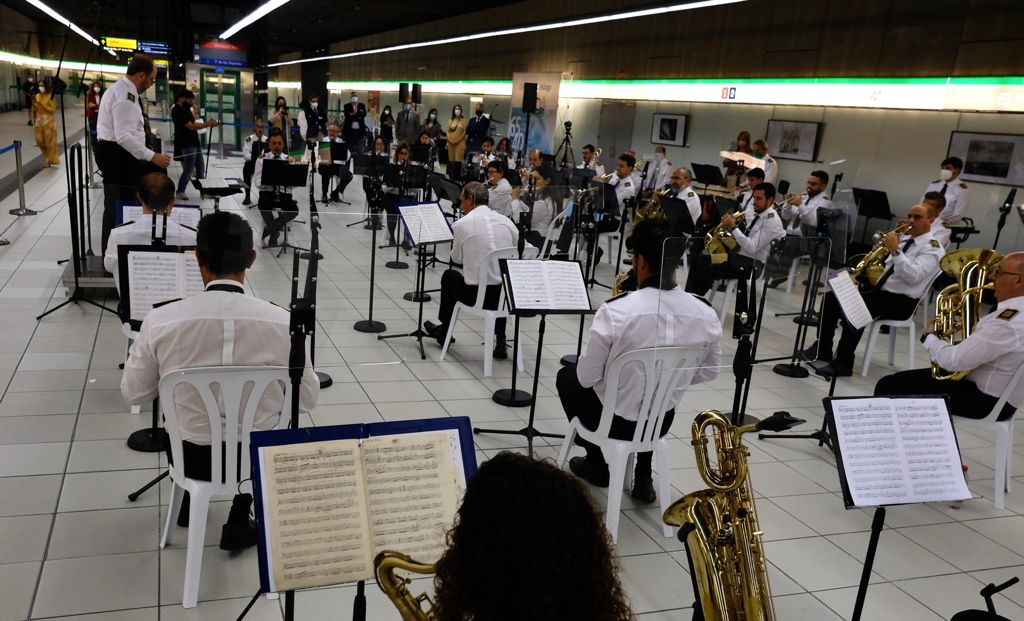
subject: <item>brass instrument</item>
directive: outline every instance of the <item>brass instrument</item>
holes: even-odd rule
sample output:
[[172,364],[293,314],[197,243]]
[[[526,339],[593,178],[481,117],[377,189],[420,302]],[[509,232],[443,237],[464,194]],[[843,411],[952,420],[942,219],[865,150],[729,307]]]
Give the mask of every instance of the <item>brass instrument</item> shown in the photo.
[[873,237],[874,245],[869,252],[862,256],[851,270],[851,276],[855,282],[862,276],[866,277],[869,283],[874,286],[885,272],[885,261],[890,252],[884,245],[884,237],[890,233],[895,233],[898,237],[910,229],[910,223],[902,223],[885,233],[875,233]]
[[[983,290],[994,288],[994,284],[988,281],[992,272],[1003,257],[1001,253],[988,249],[969,248],[953,251],[944,256],[940,263],[942,271],[958,280],[944,289],[937,295],[934,334],[954,345],[970,336],[973,332],[980,317],[980,306]],[[937,364],[932,362],[932,377],[939,380],[961,380],[971,371],[947,372]]]
[[[744,434],[755,431],[783,431],[804,422],[782,411],[755,424],[734,426],[719,411],[710,410],[699,413],[691,426],[691,436],[699,473],[709,488],[690,493],[675,501],[663,514],[665,524],[681,527],[677,537],[686,544],[692,562],[693,574],[705,621],[774,621],[775,617],[771,596],[766,562],[747,462],[749,451],[741,440]],[[708,454],[708,434],[714,435],[717,467],[713,466]]]
[[375,574],[379,588],[385,593],[398,610],[403,621],[432,621],[436,618],[433,612],[433,604],[426,592],[414,597],[407,588],[412,579],[396,575],[395,569],[421,574],[436,574],[435,565],[416,562],[405,554],[393,551],[382,551],[374,559]]
[[720,264],[726,262],[728,257],[727,253],[735,248],[737,244],[732,235],[732,231],[738,223],[744,219],[746,212],[742,210],[734,212],[731,216],[735,221],[734,227],[727,227],[724,223],[720,223],[705,236],[705,248],[710,256],[712,264]]
[[598,175],[593,178],[596,181],[603,183],[607,183],[612,177],[616,175],[614,171],[602,175]]
[[637,209],[633,217],[633,223],[634,225],[646,219],[659,219],[663,217],[660,201],[665,196],[674,189],[670,186],[655,192],[651,198],[644,204]]

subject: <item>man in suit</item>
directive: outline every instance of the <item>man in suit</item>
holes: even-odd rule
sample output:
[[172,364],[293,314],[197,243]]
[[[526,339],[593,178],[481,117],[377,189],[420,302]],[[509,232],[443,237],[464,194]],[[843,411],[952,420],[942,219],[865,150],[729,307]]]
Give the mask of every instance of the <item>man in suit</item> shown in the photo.
[[342,134],[345,141],[349,145],[350,151],[356,154],[362,154],[364,150],[366,130],[365,118],[367,113],[365,104],[359,102],[357,93],[352,91],[350,103],[346,103],[343,108],[344,121],[343,125]]
[[484,104],[478,103],[475,110],[475,116],[470,118],[468,122],[467,133],[467,152],[479,152],[481,148],[483,141],[489,134],[490,120],[488,116],[484,114]]
[[417,143],[421,124],[419,115],[416,111],[412,98],[406,98],[403,105],[403,109],[398,116],[396,128],[396,139],[398,144],[403,144],[411,145]]
[[305,137],[308,142],[316,142],[319,138],[327,133],[327,117],[326,110],[319,105],[318,95],[310,95],[308,105],[303,111],[305,122]]

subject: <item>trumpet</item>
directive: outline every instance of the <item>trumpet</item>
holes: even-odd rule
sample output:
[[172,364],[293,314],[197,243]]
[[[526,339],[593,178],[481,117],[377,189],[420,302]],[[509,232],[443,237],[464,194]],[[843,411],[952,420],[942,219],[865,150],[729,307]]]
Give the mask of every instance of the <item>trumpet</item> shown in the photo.
[[890,252],[884,245],[884,238],[890,233],[901,235],[910,228],[910,223],[903,223],[884,233],[876,232],[872,237],[874,244],[871,250],[860,258],[851,271],[851,277],[856,281],[862,276],[866,277],[869,283],[874,287],[885,272],[885,261]]

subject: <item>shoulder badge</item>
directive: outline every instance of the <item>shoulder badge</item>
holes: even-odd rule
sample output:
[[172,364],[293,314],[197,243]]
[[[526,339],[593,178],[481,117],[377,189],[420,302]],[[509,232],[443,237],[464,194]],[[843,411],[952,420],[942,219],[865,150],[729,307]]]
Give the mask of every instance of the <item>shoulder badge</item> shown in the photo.
[[936,248],[940,248],[940,243],[936,240],[931,238],[930,243],[931,247]]
[[128,220],[130,221],[126,221],[119,225],[113,228],[119,228],[133,224],[134,224],[134,220]]
[[136,102],[136,97],[135,95],[131,93],[127,93],[127,99],[131,102]]
[[775,212],[770,210],[766,216],[766,219],[773,219],[775,216]]
[[963,189],[967,189],[967,184],[963,182],[962,182],[958,185]]
[[1008,321],[1015,317],[1019,312],[1017,309],[1010,308],[1003,311],[998,315],[999,319],[1007,320]]
[[630,292],[631,291],[625,291],[608,299],[605,303],[609,303],[618,300],[627,296]]
[[713,307],[711,302],[708,300],[703,296],[691,293],[692,297],[697,300],[704,303],[705,304],[709,307]]
[[695,195],[696,194],[692,191],[689,191],[687,195],[687,198],[693,198]]
[[252,137],[251,135],[248,137],[246,137],[245,142],[247,143],[251,143],[252,141]]
[[630,181],[625,181],[624,183],[624,187],[631,187],[631,185],[632,185]]

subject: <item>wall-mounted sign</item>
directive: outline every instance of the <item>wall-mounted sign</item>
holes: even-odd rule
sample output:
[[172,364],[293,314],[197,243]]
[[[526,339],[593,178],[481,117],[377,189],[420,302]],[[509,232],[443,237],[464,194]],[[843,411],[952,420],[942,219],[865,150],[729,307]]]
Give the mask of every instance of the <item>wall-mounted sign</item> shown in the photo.
[[137,50],[140,52],[152,55],[161,56],[170,56],[170,46],[167,42],[155,41],[147,41],[139,40],[137,43]]
[[114,37],[105,36],[101,38],[101,44],[106,47],[118,51],[134,52],[137,48],[137,39]]
[[208,41],[200,43],[196,51],[196,56],[199,63],[218,66],[243,67],[247,66],[247,55],[244,47],[225,41]]

